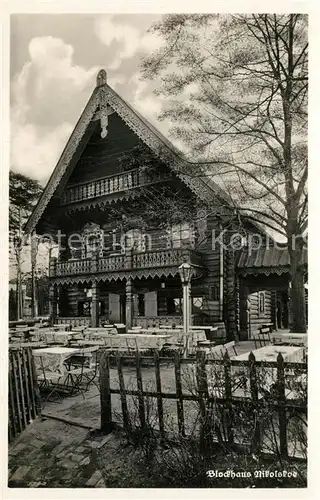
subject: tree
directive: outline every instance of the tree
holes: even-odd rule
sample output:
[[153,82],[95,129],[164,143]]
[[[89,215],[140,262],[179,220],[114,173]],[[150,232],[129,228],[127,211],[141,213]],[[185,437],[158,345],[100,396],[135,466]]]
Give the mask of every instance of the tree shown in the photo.
[[239,213],[286,237],[291,264],[292,331],[306,331],[306,320],[304,300],[304,270],[301,265],[308,208],[307,187],[307,128],[308,54],[307,19],[305,15],[295,14],[207,15],[167,15],[159,22],[154,24],[151,30],[165,39],[164,47],[142,61],[143,78],[159,78],[159,87],[155,93],[171,99],[159,118],[173,121],[172,134],[185,142],[193,154],[197,175],[210,175],[230,194]]
[[[10,202],[9,209],[9,225],[11,249],[14,259],[16,268],[17,284],[16,300],[17,310],[17,319],[20,319],[22,315],[22,294],[21,290],[22,284],[22,251],[26,244],[23,234],[23,229],[28,217],[32,210],[42,191],[41,185],[36,181],[24,175],[10,171],[9,174],[9,198]],[[32,271],[34,275],[34,265],[32,265]]]

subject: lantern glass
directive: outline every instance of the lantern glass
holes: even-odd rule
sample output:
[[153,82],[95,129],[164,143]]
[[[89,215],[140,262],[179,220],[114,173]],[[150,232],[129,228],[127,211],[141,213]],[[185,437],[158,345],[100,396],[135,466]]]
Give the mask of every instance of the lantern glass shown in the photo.
[[191,273],[192,269],[190,264],[188,263],[184,263],[179,266],[179,272],[182,283],[185,284],[189,283],[191,279]]

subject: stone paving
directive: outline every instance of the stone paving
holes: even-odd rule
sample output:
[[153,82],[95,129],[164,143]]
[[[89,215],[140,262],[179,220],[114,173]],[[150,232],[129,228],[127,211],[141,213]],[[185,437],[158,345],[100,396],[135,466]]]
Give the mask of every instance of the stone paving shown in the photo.
[[106,487],[103,477],[98,465],[98,455],[99,449],[114,438],[114,434],[100,435],[87,429],[72,425],[52,419],[39,417],[18,437],[9,449],[8,472],[8,487],[27,488],[47,487],[54,488],[102,488]]

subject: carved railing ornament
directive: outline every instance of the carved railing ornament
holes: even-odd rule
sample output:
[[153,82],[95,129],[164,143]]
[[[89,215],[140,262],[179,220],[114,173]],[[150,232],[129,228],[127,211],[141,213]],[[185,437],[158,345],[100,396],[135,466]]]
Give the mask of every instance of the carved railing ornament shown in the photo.
[[[107,100],[106,95],[104,92],[100,92],[99,95],[99,104],[100,116],[101,134],[101,138],[106,138],[108,133],[108,104]],[[102,82],[105,81],[106,84],[106,73],[104,70],[101,70],[99,74],[104,71],[104,75],[105,75],[100,78]],[[104,85],[103,83],[101,84]]]

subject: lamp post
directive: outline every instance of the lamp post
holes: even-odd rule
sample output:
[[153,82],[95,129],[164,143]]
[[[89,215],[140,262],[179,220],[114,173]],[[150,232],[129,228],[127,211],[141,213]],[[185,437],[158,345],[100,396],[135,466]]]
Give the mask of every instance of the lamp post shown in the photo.
[[184,346],[184,352],[183,356],[187,358],[189,347],[189,338],[190,316],[190,305],[189,301],[190,295],[190,286],[192,270],[192,266],[187,262],[185,262],[179,266],[179,272],[182,284],[183,290],[183,324]]

